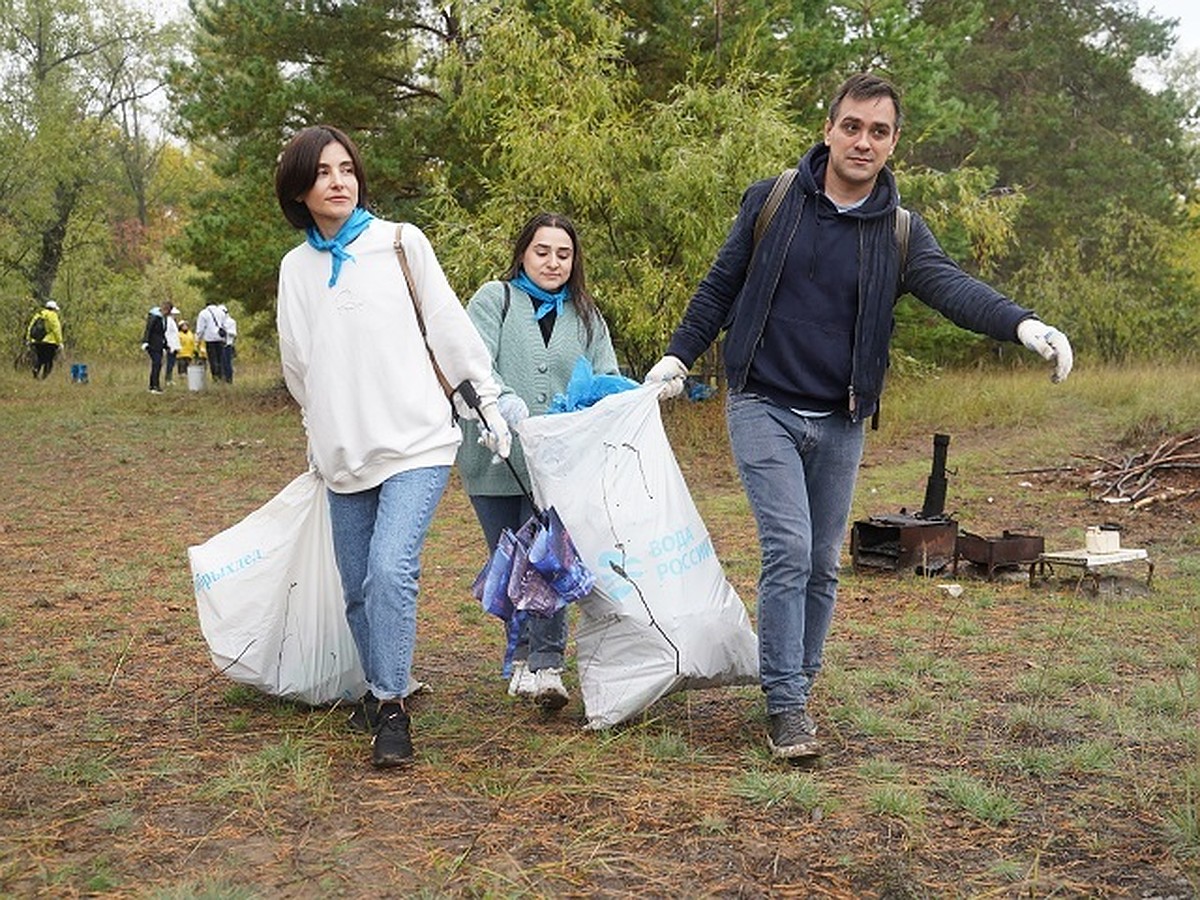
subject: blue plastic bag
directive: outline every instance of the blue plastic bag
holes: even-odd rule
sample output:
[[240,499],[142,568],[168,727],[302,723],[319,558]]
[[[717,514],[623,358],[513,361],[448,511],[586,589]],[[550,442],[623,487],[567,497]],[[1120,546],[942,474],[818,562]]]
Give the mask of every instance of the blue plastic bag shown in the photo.
[[532,557],[534,547],[546,530],[540,518],[535,515],[529,519],[515,535],[513,558],[508,586],[508,599],[515,609],[548,618],[567,604],[568,599],[559,594],[540,568],[534,565]]
[[500,535],[495,549],[476,578],[472,588],[472,594],[480,601],[484,611],[506,621],[512,618],[514,611],[508,592],[508,586],[511,575],[515,548],[515,537],[509,529],[504,529]]
[[555,394],[547,409],[547,413],[570,412],[587,408],[609,395],[629,390],[640,386],[638,382],[621,375],[596,375],[589,360],[581,356],[576,362],[564,393]]
[[595,576],[584,564],[559,515],[553,506],[545,512],[543,526],[536,531],[528,553],[530,564],[545,578],[564,604],[578,599],[588,593],[595,585]]
[[529,615],[548,617],[589,592],[595,584],[595,576],[583,563],[557,512],[552,508],[542,513],[536,513],[515,533],[506,528],[502,530],[495,549],[474,581],[472,592],[486,612],[506,622],[507,644],[503,670],[505,676],[511,675],[512,663],[524,618]]

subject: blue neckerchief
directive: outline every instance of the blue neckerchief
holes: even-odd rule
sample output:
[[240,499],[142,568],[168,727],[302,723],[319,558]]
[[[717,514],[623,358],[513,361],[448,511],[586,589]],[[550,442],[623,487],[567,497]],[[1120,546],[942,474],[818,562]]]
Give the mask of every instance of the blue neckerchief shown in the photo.
[[332,239],[326,239],[314,224],[306,229],[307,240],[309,244],[319,251],[327,251],[331,253],[332,259],[331,276],[327,286],[332,287],[337,283],[343,261],[355,259],[344,248],[360,235],[374,218],[372,214],[360,207],[356,207]]
[[556,315],[561,314],[563,303],[570,299],[570,294],[568,286],[564,285],[556,291],[550,292],[538,286],[522,269],[516,277],[510,280],[512,285],[527,293],[533,298],[539,301],[539,305],[535,313],[535,319],[539,320],[553,310]]

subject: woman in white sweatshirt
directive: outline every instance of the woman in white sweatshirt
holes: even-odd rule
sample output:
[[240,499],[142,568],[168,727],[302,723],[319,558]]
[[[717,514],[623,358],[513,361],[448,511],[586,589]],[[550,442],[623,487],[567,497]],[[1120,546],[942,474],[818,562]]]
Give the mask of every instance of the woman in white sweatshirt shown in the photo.
[[[302,409],[311,462],[327,484],[335,554],[344,591],[346,613],[370,689],[353,719],[373,731],[372,762],[379,767],[404,766],[414,758],[404,697],[411,692],[420,552],[432,515],[445,488],[461,436],[430,355],[452,386],[469,380],[478,394],[493,451],[507,457],[512,439],[496,405],[499,390],[492,377],[490,355],[449,284],[426,237],[415,226],[376,219],[367,210],[366,177],[357,148],[341,130],[316,125],[297,132],[281,154],[276,175],[276,195],[287,221],[306,232],[306,241],[287,253],[280,265],[277,312],[281,356],[286,385]],[[411,270],[416,298],[409,294],[393,241],[400,239]],[[418,303],[426,332],[423,338],[413,299]]]

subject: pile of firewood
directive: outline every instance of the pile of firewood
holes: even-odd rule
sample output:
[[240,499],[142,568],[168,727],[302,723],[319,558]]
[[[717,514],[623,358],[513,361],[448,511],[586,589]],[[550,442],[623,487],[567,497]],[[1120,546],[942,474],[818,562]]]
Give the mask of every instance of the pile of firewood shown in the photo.
[[1113,459],[1094,455],[1076,454],[1078,458],[1098,462],[1102,465],[1089,476],[1088,485],[1093,498],[1107,503],[1131,503],[1134,508],[1144,507],[1157,502],[1187,498],[1200,492],[1200,488],[1188,488],[1162,482],[1165,477],[1183,470],[1200,469],[1200,433],[1166,439],[1151,451]]
[[1076,453],[1082,459],[1100,463],[1100,467],[1089,476],[1087,484],[1093,498],[1106,503],[1131,503],[1136,509],[1166,500],[1184,499],[1200,493],[1200,487],[1181,487],[1176,484],[1163,484],[1164,477],[1188,469],[1200,469],[1200,432],[1167,439],[1151,450],[1117,459]]

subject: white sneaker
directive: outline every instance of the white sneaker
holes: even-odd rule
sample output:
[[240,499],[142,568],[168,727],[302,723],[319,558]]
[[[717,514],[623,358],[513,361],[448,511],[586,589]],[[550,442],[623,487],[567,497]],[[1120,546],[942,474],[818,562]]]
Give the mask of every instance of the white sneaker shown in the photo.
[[535,703],[547,710],[559,710],[569,702],[569,695],[562,681],[562,669],[556,668],[544,668],[533,673],[535,685],[533,695]]
[[516,661],[513,665],[512,673],[507,692],[509,696],[531,698],[535,695],[535,673],[529,670],[526,661]]

